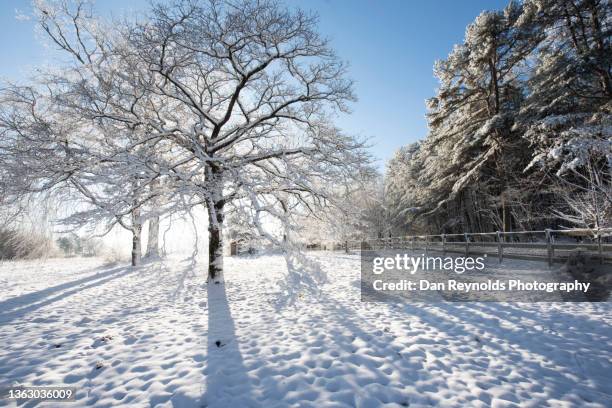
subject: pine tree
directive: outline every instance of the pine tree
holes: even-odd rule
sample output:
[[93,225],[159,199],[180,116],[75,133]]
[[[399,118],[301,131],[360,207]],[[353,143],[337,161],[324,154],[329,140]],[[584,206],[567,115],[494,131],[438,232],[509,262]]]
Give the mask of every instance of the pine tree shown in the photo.
[[[423,145],[425,177],[430,183],[434,207],[429,214],[445,210],[450,213],[457,211],[452,208],[472,205],[470,190],[475,190],[488,201],[487,205],[500,213],[500,217],[490,217],[486,228],[495,227],[505,230],[513,228],[507,195],[512,191],[517,164],[523,161],[525,143],[517,133],[512,130],[516,113],[520,107],[523,95],[523,74],[526,68],[525,60],[541,39],[541,32],[532,20],[524,17],[522,5],[511,3],[504,11],[486,11],[479,15],[473,23],[468,26],[463,44],[456,46],[447,59],[436,63],[435,72],[441,83],[437,96],[428,101],[430,134]],[[463,229],[476,230],[483,227],[468,219],[471,209],[464,209],[458,215]]]

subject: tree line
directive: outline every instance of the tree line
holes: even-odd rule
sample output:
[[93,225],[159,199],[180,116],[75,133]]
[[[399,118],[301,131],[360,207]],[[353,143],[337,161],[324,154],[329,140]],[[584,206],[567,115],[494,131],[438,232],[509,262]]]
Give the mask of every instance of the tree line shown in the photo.
[[610,45],[612,26],[612,4],[606,0],[527,0],[511,3],[502,11],[484,11],[466,29],[464,42],[456,45],[446,59],[434,63],[434,72],[440,83],[435,95],[427,101],[428,134],[422,141],[408,145],[398,150],[388,164],[385,182],[385,196],[388,227],[399,232],[423,232],[436,233],[504,231],[570,227],[593,228],[612,227],[612,51]]

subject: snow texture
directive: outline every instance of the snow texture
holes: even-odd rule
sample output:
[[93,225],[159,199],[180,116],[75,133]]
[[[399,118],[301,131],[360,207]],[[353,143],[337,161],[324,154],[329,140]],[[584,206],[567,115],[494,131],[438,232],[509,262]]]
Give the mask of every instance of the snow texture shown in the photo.
[[359,287],[359,258],[354,255],[318,253],[316,257],[330,278],[317,296],[305,291],[291,307],[279,307],[276,301],[282,294],[277,284],[287,273],[283,256],[269,255],[251,258],[230,258],[226,260],[225,284],[206,286],[205,268],[180,259],[146,264],[138,268],[103,265],[99,259],[81,259],[17,262],[0,264],[0,345],[0,379],[9,384],[77,386],[77,406],[125,407],[264,407],[495,406],[552,406],[601,407],[612,406],[612,333],[610,303],[588,304],[547,303],[532,304],[476,303],[395,304],[361,303]]

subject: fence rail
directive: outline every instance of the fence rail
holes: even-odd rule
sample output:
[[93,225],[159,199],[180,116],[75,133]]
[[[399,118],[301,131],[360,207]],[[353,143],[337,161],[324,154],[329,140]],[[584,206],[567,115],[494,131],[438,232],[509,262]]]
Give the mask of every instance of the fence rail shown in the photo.
[[504,258],[547,261],[550,266],[556,261],[563,261],[568,259],[572,253],[580,252],[597,259],[602,263],[612,263],[612,228],[604,229],[578,229],[504,232],[422,235],[379,238],[372,238],[361,240],[349,240],[331,245],[330,250],[359,250],[363,248],[374,249],[405,249],[440,252],[445,253],[460,253],[466,255],[488,255],[497,256],[501,263]]

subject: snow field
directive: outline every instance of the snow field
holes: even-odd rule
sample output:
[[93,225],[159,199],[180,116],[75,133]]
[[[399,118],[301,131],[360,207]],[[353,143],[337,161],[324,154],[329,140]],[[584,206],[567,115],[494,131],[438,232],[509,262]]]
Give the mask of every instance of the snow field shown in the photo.
[[330,279],[318,297],[304,294],[292,306],[280,303],[279,285],[287,269],[281,256],[225,259],[226,285],[204,285],[205,264],[195,266],[188,260],[173,259],[136,268],[104,265],[97,259],[74,259],[0,264],[0,345],[0,384],[69,385],[78,389],[76,406],[239,407],[290,407],[467,406],[480,407],[543,406],[612,407],[612,330],[609,303],[458,303],[408,304],[360,303],[358,256],[352,255],[316,253]]

